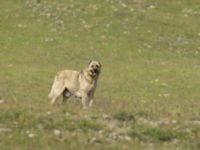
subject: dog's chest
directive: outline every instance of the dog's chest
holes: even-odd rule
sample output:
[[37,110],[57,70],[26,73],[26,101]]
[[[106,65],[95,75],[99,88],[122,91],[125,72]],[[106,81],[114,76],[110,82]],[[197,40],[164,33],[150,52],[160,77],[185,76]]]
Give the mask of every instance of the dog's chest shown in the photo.
[[86,80],[84,80],[84,81],[80,83],[80,90],[83,91],[87,92],[88,93],[93,90],[94,90],[96,85],[95,82],[89,82]]

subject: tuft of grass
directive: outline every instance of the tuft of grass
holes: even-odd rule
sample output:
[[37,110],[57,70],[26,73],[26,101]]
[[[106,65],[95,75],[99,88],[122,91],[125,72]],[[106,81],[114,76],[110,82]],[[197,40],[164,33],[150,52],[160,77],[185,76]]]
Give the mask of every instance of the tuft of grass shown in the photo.
[[137,111],[137,116],[145,118],[151,118],[150,114],[148,112],[144,111],[139,111],[138,113]]
[[1,113],[0,114],[0,118],[1,122],[5,121],[14,120],[19,120],[22,116],[23,118],[24,113],[25,115],[25,110],[21,109],[13,108],[9,108],[11,109],[6,110]]
[[177,136],[174,131],[173,131],[169,129],[153,128],[149,128],[147,129],[142,133],[145,135],[157,140],[165,142],[167,141],[171,141],[175,138],[177,137]]
[[87,131],[92,131],[90,130],[97,131],[98,131],[102,129],[104,127],[100,124],[95,122],[96,121],[88,120],[81,120],[77,121],[75,126],[76,126],[77,129],[80,129],[86,132]]
[[115,112],[113,115],[114,118],[121,121],[134,121],[135,123],[135,119],[134,115],[133,115],[130,113],[123,111],[117,111],[119,112]]
[[140,141],[144,141],[145,140],[143,135],[138,131],[134,131],[136,130],[129,132],[129,134],[128,135],[133,138],[139,139]]
[[24,113],[21,111],[16,111],[11,110],[4,112],[0,117],[2,119],[15,120],[20,118],[20,116]]
[[[198,0],[176,0],[172,1],[146,0],[95,0],[61,0],[57,1],[47,0],[2,0],[0,7],[0,68],[0,99],[6,102],[0,104],[0,126],[11,128],[12,132],[1,131],[0,138],[0,149],[33,149],[78,149],[83,150],[88,149],[120,149],[125,146],[129,149],[134,146],[137,150],[144,149],[140,141],[145,142],[149,140],[154,140],[155,148],[163,150],[169,149],[163,141],[171,141],[172,137],[178,138],[179,144],[170,149],[186,149],[184,145],[188,145],[188,150],[198,149],[192,145],[198,145],[198,140],[200,136],[200,129],[195,126],[199,125],[191,122],[191,118],[199,117],[200,111],[199,107],[200,103],[200,74],[199,70],[200,62],[200,46],[199,42],[200,32],[199,27],[200,21],[199,16],[200,12]],[[100,116],[104,113],[113,115],[115,122],[125,125],[128,120],[134,120],[132,114],[145,121],[134,124],[130,123],[134,129],[130,135],[135,138],[130,142],[123,141],[110,144],[102,142],[101,146],[97,147],[85,146],[89,135],[99,135],[98,130],[106,130],[103,126],[90,118],[89,120],[84,118],[78,101],[69,100],[63,108],[50,106],[47,97],[54,76],[57,71],[65,69],[81,70],[90,59],[97,59],[103,64],[102,73],[99,79],[98,86],[95,96],[94,110],[84,113],[88,115],[96,113]],[[165,127],[152,129],[152,120],[162,121],[163,118],[168,118],[168,122]],[[57,141],[52,133],[55,128],[63,132],[69,132],[65,138]],[[76,132],[76,128],[86,131],[77,137],[67,136]],[[27,138],[26,131],[33,132],[35,138]],[[109,123],[108,119],[98,119]],[[183,139],[179,133],[187,135]],[[67,116],[67,112],[75,112]],[[177,120],[177,123],[172,123],[172,120]]]

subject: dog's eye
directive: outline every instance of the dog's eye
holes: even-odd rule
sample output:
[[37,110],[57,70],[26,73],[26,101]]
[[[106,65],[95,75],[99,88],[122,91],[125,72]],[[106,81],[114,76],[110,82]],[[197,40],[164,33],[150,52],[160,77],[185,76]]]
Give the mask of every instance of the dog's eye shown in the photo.
[[96,68],[99,68],[99,65],[96,65]]
[[94,68],[94,65],[91,65],[92,68]]

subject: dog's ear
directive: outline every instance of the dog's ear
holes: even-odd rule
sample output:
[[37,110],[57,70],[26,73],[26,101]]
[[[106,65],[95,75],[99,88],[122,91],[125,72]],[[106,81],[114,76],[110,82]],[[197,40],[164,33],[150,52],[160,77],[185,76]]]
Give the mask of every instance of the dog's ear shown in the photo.
[[99,62],[98,62],[100,66],[101,68],[102,66],[103,65]]
[[91,59],[88,64],[89,66],[92,61]]

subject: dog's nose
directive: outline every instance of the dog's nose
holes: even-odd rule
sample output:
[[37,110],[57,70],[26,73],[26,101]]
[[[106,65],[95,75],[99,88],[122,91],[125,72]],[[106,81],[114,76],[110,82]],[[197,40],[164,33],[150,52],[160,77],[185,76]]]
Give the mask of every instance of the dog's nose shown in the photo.
[[98,69],[96,67],[94,70],[95,73],[98,73]]

